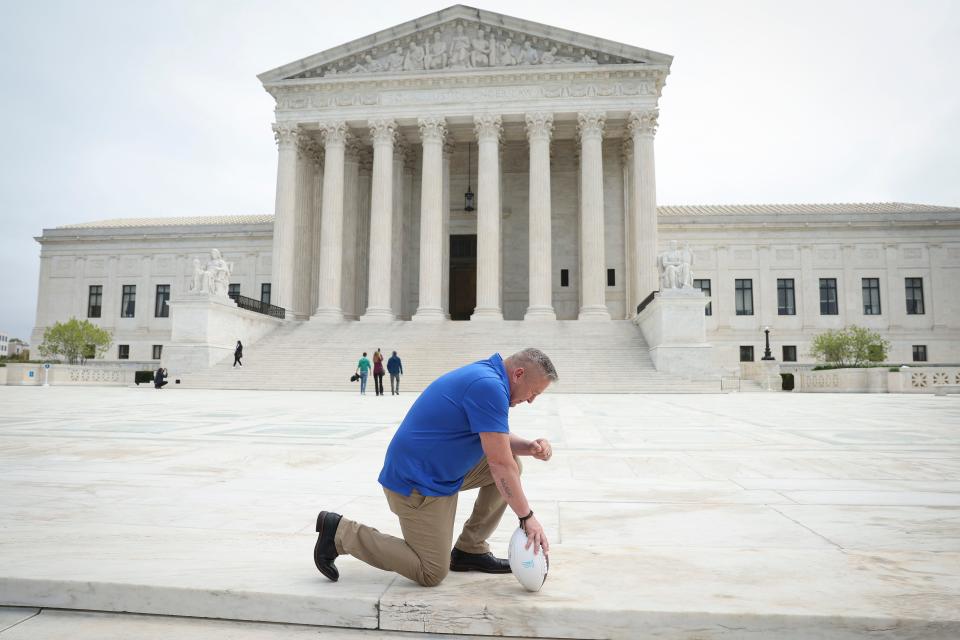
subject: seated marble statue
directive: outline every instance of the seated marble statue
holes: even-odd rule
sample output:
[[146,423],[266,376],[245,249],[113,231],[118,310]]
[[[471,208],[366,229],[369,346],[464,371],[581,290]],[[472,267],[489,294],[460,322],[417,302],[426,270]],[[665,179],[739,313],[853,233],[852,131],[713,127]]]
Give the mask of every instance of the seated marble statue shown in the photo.
[[201,262],[198,258],[193,260],[193,276],[190,288],[190,293],[207,293],[219,297],[228,298],[229,282],[233,267],[232,263],[226,263],[218,249],[212,249],[208,260],[205,266],[201,266]]
[[671,241],[669,250],[660,254],[658,258],[657,263],[660,273],[660,290],[688,288],[692,288],[692,270],[693,254],[686,244],[683,250],[679,250],[677,241]]

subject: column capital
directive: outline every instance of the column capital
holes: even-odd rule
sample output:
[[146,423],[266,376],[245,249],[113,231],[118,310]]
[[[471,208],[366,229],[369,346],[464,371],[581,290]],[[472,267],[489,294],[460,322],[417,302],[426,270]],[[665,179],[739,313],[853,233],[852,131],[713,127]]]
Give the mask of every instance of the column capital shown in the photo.
[[630,112],[628,119],[628,128],[632,136],[638,136],[644,135],[653,137],[655,135],[658,124],[659,108],[654,108],[647,110]]
[[590,139],[602,139],[605,125],[606,116],[605,112],[596,111],[578,113],[578,133],[581,140]]
[[377,119],[368,121],[371,139],[374,145],[383,144],[392,144],[396,141],[397,135],[397,125],[395,120],[391,119]]
[[406,162],[406,157],[409,150],[409,146],[405,140],[399,138],[395,140],[393,147],[393,160],[396,162]]
[[486,114],[474,116],[474,129],[478,140],[494,140],[499,142],[502,131],[502,119],[500,115]]
[[345,147],[345,159],[353,162],[357,162],[363,152],[367,149],[356,136],[351,136],[346,140]]
[[421,141],[425,143],[432,142],[441,144],[445,141],[447,133],[446,128],[446,120],[442,117],[429,117],[418,119]]
[[621,151],[621,157],[624,162],[628,162],[632,160],[633,156],[634,147],[632,138],[627,137],[623,139]]
[[456,147],[455,143],[451,137],[447,137],[443,145],[442,151],[444,156],[448,158],[452,155]]
[[283,145],[296,144],[302,132],[296,123],[281,122],[283,123],[272,123],[272,129],[274,133],[275,141],[278,145]]
[[368,177],[372,175],[373,157],[372,150],[368,147],[361,147],[357,154],[358,164],[358,169],[360,174]]
[[329,121],[319,123],[319,129],[321,133],[321,138],[324,145],[344,145],[351,137],[349,129],[345,121]]
[[538,112],[525,114],[526,132],[529,143],[535,140],[545,140],[549,142],[552,136],[554,127],[552,113]]

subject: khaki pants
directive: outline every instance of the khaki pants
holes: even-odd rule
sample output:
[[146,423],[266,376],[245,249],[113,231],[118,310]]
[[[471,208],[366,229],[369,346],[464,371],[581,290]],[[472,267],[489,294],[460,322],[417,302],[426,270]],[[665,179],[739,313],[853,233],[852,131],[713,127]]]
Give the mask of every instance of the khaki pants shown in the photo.
[[[437,586],[449,572],[451,546],[458,495],[434,497],[422,495],[414,490],[409,497],[384,488],[389,508],[399,517],[403,539],[381,533],[376,529],[342,517],[334,539],[338,553],[351,555],[377,568],[395,572],[424,586]],[[468,553],[485,553],[490,550],[486,540],[497,527],[507,506],[495,485],[485,456],[466,476],[460,491],[480,488],[473,510],[456,544],[456,548]]]

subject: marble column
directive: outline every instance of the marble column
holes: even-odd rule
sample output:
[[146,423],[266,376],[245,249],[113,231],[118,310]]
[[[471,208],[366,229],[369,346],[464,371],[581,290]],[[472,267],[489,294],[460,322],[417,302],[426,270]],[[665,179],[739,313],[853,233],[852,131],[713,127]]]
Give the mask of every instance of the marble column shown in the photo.
[[360,159],[363,148],[355,137],[346,144],[344,170],[344,213],[342,250],[343,256],[341,279],[341,306],[345,319],[356,320],[359,316],[356,309],[357,271],[357,227],[361,202]]
[[[310,215],[312,220],[311,252],[310,271],[310,299],[309,310],[315,310],[319,305],[319,278],[320,270],[322,189],[323,177],[323,161],[324,153],[322,145],[318,144],[314,146],[314,152],[312,156],[313,171],[312,178],[312,206]],[[260,299],[260,291],[258,287],[255,298]]]
[[361,321],[391,321],[395,318],[391,304],[392,274],[392,255],[394,192],[394,145],[396,137],[396,122],[389,119],[369,121],[373,150],[369,263],[368,304],[365,314],[361,317]]
[[605,253],[602,141],[606,115],[601,112],[586,112],[578,114],[578,130],[581,144],[580,179],[581,205],[581,304],[578,320],[611,320],[610,315],[605,303],[606,270]]
[[658,108],[648,110],[631,112],[628,119],[628,126],[633,144],[633,155],[632,196],[631,211],[633,215],[632,224],[632,247],[634,270],[631,281],[633,287],[632,296],[637,305],[653,291],[659,290],[659,276],[656,264],[657,256],[657,222],[656,199],[654,143],[658,117]]
[[359,204],[356,236],[354,240],[356,255],[355,265],[356,281],[354,296],[354,306],[356,319],[363,315],[367,306],[368,284],[368,254],[370,235],[370,202],[372,179],[372,149],[364,146],[359,155],[359,172],[358,188]]
[[278,162],[272,254],[271,285],[272,305],[288,308],[292,306],[293,298],[294,226],[296,222],[296,202],[299,126],[288,123],[277,123],[272,126],[278,147]]
[[293,227],[293,259],[291,276],[292,284],[292,299],[289,308],[295,320],[306,320],[310,317],[311,279],[310,271],[313,228],[311,216],[313,205],[313,169],[314,141],[302,135],[298,145],[298,157],[296,175],[296,192],[295,219]]
[[556,320],[556,315],[552,303],[552,273],[550,151],[550,143],[553,130],[553,115],[548,113],[532,113],[525,116],[527,134],[529,145],[529,303],[524,320]]
[[323,321],[340,321],[344,319],[341,306],[342,236],[344,205],[344,180],[345,146],[350,134],[345,122],[341,121],[320,123],[325,151],[321,222],[321,251],[319,281],[319,302],[314,318]]
[[418,309],[413,317],[414,321],[444,321],[444,313],[441,298],[441,290],[443,279],[443,181],[443,146],[446,133],[446,121],[442,118],[419,118],[422,150],[420,240]]
[[477,304],[470,320],[503,320],[500,302],[501,238],[500,165],[499,149],[502,130],[502,121],[500,115],[489,115],[475,116],[474,121],[478,145],[477,218],[477,284],[476,288]]
[[450,206],[451,200],[450,171],[451,160],[454,149],[454,143],[448,138],[443,147],[443,157],[442,161],[443,173],[443,192],[442,201],[443,225],[441,238],[443,253],[441,294],[442,306],[445,318],[449,320],[449,301],[450,251]]
[[636,309],[641,300],[636,300],[636,292],[639,288],[636,283],[637,279],[636,258],[634,247],[634,196],[633,173],[633,138],[624,138],[621,150],[621,163],[623,186],[624,225],[624,248],[625,268],[626,272],[624,276],[625,296],[625,319],[632,319],[636,314]]

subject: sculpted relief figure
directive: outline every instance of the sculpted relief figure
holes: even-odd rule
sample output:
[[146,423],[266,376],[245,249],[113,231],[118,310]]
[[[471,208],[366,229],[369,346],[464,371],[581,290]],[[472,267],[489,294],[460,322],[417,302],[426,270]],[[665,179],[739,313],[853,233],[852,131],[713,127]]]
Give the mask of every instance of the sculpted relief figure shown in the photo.
[[403,63],[403,70],[408,71],[422,70],[425,68],[424,64],[425,52],[423,47],[416,41],[410,41],[409,49]]
[[478,29],[477,37],[472,41],[471,62],[472,66],[477,67],[482,67],[489,66],[489,46],[484,29]]
[[529,40],[524,40],[523,47],[520,56],[520,63],[526,65],[532,65],[540,63],[540,56],[537,50],[532,45]]
[[404,56],[402,47],[398,46],[393,53],[389,54],[386,59],[387,67],[389,71],[400,71],[403,69],[404,61]]
[[543,64],[554,64],[557,60],[557,53],[558,49],[554,46],[555,47],[551,47],[549,51],[545,51],[540,57],[540,62]]
[[444,40],[440,31],[436,31],[433,35],[434,41],[426,48],[424,62],[425,68],[429,70],[436,69],[442,69],[446,67],[448,63],[447,44]]
[[220,251],[216,249],[212,249],[205,270],[211,283],[211,287],[208,291],[218,297],[227,298],[228,294],[230,275],[233,269],[232,263],[227,263],[222,257]]
[[517,60],[512,50],[512,39],[508,37],[503,43],[500,43],[498,53],[498,60],[500,65],[505,66],[513,66],[517,64]]
[[470,39],[464,32],[463,25],[457,25],[456,32],[451,42],[450,53],[450,65],[454,67],[470,67]]
[[677,241],[671,241],[669,250],[659,254],[657,263],[660,273],[660,290],[688,288],[692,287],[692,254],[687,247],[684,251],[679,249]]

